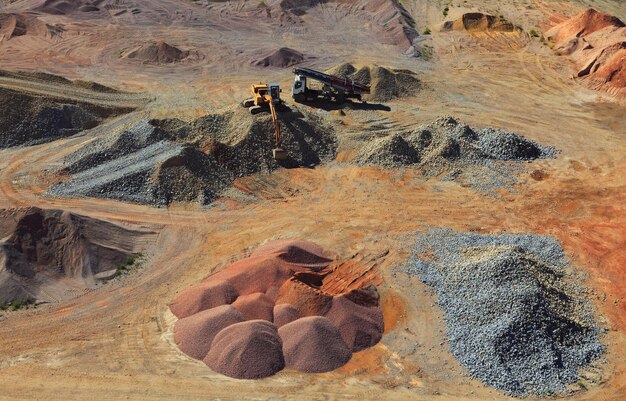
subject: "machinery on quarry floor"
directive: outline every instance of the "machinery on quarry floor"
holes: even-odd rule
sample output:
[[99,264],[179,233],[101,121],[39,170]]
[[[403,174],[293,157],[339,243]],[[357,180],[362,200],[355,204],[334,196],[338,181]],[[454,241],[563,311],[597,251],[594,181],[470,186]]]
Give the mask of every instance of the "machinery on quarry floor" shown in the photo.
[[280,96],[281,91],[278,83],[272,83],[264,84],[260,83],[258,84],[252,84],[250,88],[252,96],[252,98],[247,99],[242,102],[243,107],[247,107],[252,114],[256,114],[269,109],[271,115],[275,133],[275,146],[272,152],[273,158],[276,160],[286,160],[288,157],[287,151],[280,147],[280,129],[276,110],[282,103]]
[[[298,102],[313,101],[322,98],[328,101],[333,99],[338,103],[342,103],[347,99],[357,99],[362,101],[361,95],[370,93],[370,87],[356,83],[352,80],[345,78],[328,74],[307,68],[296,67],[293,71],[295,77],[292,89],[292,96],[294,100]],[[320,89],[311,88],[306,82],[310,80],[316,81],[322,84]]]

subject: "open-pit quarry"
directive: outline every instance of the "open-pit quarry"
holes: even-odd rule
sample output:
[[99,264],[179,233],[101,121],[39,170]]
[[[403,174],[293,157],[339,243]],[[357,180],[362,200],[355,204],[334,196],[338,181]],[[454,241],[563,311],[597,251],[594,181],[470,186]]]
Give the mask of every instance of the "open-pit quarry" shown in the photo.
[[[626,99],[626,3],[618,0],[471,0],[460,2],[441,0],[220,1],[204,0],[0,0],[0,400],[477,400],[550,399],[620,401],[626,399]],[[299,71],[311,71],[328,81],[307,80],[307,95],[294,98]],[[281,90],[265,98],[252,85],[278,84]],[[257,95],[258,106],[242,102]]]

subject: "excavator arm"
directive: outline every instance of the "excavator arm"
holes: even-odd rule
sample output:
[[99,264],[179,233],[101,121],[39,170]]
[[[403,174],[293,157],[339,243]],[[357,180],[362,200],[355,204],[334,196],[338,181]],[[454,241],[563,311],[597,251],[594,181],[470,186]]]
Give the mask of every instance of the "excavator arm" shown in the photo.
[[275,133],[275,147],[277,148],[279,147],[280,139],[280,129],[278,121],[274,103],[272,98],[269,94],[265,94],[267,95],[264,95],[265,100],[269,105],[270,110],[273,124],[274,125]]

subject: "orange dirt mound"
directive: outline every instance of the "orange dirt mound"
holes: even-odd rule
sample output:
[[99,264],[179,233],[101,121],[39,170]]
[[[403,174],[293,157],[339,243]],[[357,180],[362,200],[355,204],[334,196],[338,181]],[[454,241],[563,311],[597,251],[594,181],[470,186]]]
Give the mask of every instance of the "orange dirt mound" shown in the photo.
[[265,55],[257,59],[251,60],[251,65],[258,67],[269,67],[284,68],[299,64],[310,57],[305,56],[304,54],[293,49],[283,47],[272,51]]
[[383,314],[378,307],[369,307],[356,304],[344,296],[337,296],[333,299],[331,308],[325,315],[339,330],[345,342],[352,351],[357,352],[370,347],[379,342],[382,337],[384,330]]
[[309,316],[322,315],[326,313],[330,307],[332,301],[332,297],[324,293],[318,289],[299,280],[292,277],[281,286],[276,302],[277,305],[282,304],[289,304],[295,307],[301,316]]
[[[275,328],[284,327],[288,344],[284,355],[290,362],[290,366],[305,372],[320,372],[332,370],[346,363],[351,358],[351,349],[360,350],[377,343],[383,331],[382,313],[378,307],[379,297],[372,280],[376,281],[377,277],[372,270],[379,258],[358,258],[368,263],[361,267],[355,258],[349,263],[336,263],[325,257],[322,247],[306,241],[283,241],[271,242],[258,248],[248,257],[233,263],[221,271],[210,276],[200,283],[180,293],[170,304],[170,309],[179,319],[174,328],[174,340],[181,350],[192,357],[204,360],[207,365],[220,373],[237,378],[259,378],[272,374],[283,367],[283,347]],[[336,298],[320,289],[326,284],[341,296]]]
[[292,368],[303,372],[314,373],[326,372],[339,368],[348,362],[353,355],[344,342],[339,331],[327,318],[319,316],[311,316],[296,320],[279,328],[278,332],[283,343],[283,350],[286,367]]
[[620,28],[626,26],[619,18],[603,13],[597,11],[593,9],[587,9],[587,10],[559,24],[547,32],[547,37],[557,43],[561,43],[569,40],[574,37],[586,36],[608,27]]
[[184,291],[169,304],[170,310],[179,318],[184,318],[192,315],[204,310],[216,307],[234,302],[237,298],[238,294],[234,287],[227,281],[213,281],[202,283],[192,287]]
[[246,320],[266,320],[272,322],[273,320],[273,313],[274,303],[272,298],[263,293],[254,293],[252,294],[244,295],[237,298],[236,302],[233,302],[232,306],[242,313]]
[[172,63],[181,61],[189,56],[191,52],[181,50],[162,41],[152,42],[143,45],[133,50],[126,55],[127,58],[139,60],[148,63]]
[[592,88],[606,91],[620,97],[626,96],[626,25],[616,17],[590,9],[557,25],[545,33],[548,38],[557,44],[556,50],[571,57],[579,70],[574,77],[582,79],[585,84]]
[[282,343],[276,327],[272,323],[262,320],[252,320],[231,325],[222,330],[216,335],[204,360],[209,367],[215,371],[231,377],[243,379],[256,379],[270,376],[284,368],[284,361],[282,349]]
[[215,336],[223,329],[231,325],[242,322],[246,320],[242,314],[231,305],[223,305],[211,309],[200,312],[188,317],[178,320],[174,328],[174,340],[182,351],[193,358],[201,360],[205,357]]

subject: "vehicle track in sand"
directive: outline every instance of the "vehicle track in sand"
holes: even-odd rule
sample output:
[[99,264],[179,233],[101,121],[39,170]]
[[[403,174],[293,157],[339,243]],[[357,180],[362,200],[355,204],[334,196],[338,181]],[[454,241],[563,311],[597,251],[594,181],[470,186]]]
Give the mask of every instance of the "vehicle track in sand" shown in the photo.
[[142,93],[113,93],[93,91],[77,87],[67,84],[34,80],[28,77],[20,78],[6,77],[0,76],[0,88],[63,100],[70,100],[102,106],[124,108],[139,108],[144,106],[155,98]]

